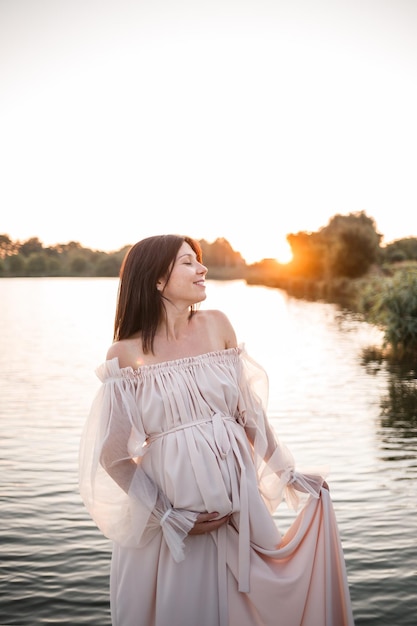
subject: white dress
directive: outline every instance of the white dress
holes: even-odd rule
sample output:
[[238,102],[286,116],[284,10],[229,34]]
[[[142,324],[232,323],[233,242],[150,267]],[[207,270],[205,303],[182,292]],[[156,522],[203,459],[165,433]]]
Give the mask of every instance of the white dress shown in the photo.
[[[110,583],[112,622],[114,626],[350,626],[353,622],[344,558],[329,492],[321,487],[323,478],[296,473],[291,453],[274,437],[261,400],[268,388],[264,371],[239,347],[142,367],[121,369],[116,358],[106,362],[96,371],[102,383],[83,432],[80,451],[80,492],[90,514],[104,534],[114,541]],[[216,531],[201,535],[188,535],[199,512],[215,512],[222,516],[232,513],[231,521]],[[297,508],[301,496],[301,509],[291,527],[282,538],[271,514],[284,497],[290,507]]]

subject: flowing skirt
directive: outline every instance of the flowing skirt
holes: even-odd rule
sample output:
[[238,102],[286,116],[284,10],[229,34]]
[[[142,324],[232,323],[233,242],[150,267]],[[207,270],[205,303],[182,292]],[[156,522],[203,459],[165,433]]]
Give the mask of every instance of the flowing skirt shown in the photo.
[[185,541],[185,559],[179,563],[174,561],[160,532],[143,548],[127,548],[114,544],[111,571],[111,606],[113,626],[353,626],[353,621],[344,558],[332,503],[327,490],[323,489],[320,498],[311,498],[290,527],[277,550],[266,550],[252,543],[249,552],[249,592],[239,592],[239,535],[232,525],[224,525],[217,531],[203,535],[188,536]]

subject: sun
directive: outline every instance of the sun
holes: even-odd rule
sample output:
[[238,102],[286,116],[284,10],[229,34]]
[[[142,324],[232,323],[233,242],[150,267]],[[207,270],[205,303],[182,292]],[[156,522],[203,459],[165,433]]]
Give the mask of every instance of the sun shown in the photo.
[[280,240],[267,241],[263,238],[256,242],[251,240],[245,247],[243,244],[235,249],[239,250],[248,265],[250,265],[261,261],[264,259],[273,259],[282,264],[288,264],[292,259],[292,251],[286,239]]
[[278,262],[282,264],[286,264],[292,261],[293,257],[291,248],[287,241],[285,241],[280,243],[277,247],[277,251],[275,257]]

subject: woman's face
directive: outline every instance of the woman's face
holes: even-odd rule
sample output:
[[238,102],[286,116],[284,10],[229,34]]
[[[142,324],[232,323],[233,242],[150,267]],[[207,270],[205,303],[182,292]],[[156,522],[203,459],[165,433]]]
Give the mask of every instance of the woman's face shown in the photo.
[[188,306],[202,301],[206,298],[205,283],[205,277],[208,269],[198,261],[196,254],[190,245],[185,241],[181,246],[174,262],[171,274],[167,282],[163,279],[158,280],[158,289],[163,292],[163,297],[174,303],[182,303]]

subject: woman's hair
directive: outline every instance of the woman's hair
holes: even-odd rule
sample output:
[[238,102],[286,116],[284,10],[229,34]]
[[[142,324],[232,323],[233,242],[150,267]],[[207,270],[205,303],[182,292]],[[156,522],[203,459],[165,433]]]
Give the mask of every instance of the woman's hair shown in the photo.
[[[186,236],[172,235],[160,235],[146,238],[133,245],[125,256],[121,268],[114,327],[114,341],[128,338],[137,332],[141,333],[142,345],[144,353],[152,352],[155,334],[165,311],[163,295],[157,288],[157,283],[161,278],[168,282],[178,251],[184,242],[188,243],[196,254],[198,262],[202,262],[202,253],[198,242]],[[195,310],[194,306],[189,308],[192,315]]]

